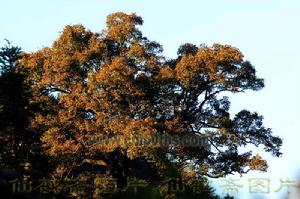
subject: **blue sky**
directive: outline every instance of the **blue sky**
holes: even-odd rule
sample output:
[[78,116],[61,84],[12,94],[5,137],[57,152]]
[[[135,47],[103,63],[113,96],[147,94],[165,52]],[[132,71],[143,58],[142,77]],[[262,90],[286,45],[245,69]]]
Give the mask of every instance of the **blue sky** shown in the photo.
[[[233,114],[244,108],[264,114],[265,125],[272,128],[275,134],[281,136],[284,142],[282,158],[275,159],[267,155],[270,164],[269,173],[250,173],[241,180],[246,180],[253,176],[271,178],[272,189],[279,186],[279,179],[288,177],[295,180],[300,178],[299,134],[300,128],[300,108],[299,104],[300,98],[300,52],[299,48],[300,44],[300,1],[294,0],[214,0],[209,1],[199,0],[188,0],[184,1],[170,0],[155,0],[151,1],[139,0],[88,0],[84,1],[74,0],[53,0],[49,1],[31,0],[24,1],[10,0],[0,0],[1,9],[0,16],[0,45],[4,43],[4,38],[11,40],[14,45],[19,45],[26,51],[34,51],[40,48],[51,45],[65,25],[80,23],[93,31],[101,31],[105,26],[105,20],[107,15],[115,11],[134,12],[141,16],[144,20],[144,24],[141,28],[145,36],[162,44],[164,48],[164,54],[169,57],[174,57],[180,44],[190,42],[198,45],[202,43],[211,44],[215,43],[230,44],[239,48],[244,54],[246,59],[250,60],[256,67],[259,76],[265,78],[266,87],[262,91],[252,92],[231,96]],[[251,198],[246,189],[243,189],[241,198]],[[272,197],[266,194],[265,198]]]

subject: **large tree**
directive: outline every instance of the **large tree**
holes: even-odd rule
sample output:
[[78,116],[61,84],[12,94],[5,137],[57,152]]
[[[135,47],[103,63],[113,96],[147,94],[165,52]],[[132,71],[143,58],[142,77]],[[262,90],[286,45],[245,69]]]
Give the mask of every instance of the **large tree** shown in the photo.
[[[108,16],[106,29],[99,33],[94,33],[79,25],[66,26],[60,36],[51,46],[26,55],[20,63],[20,70],[28,72],[27,81],[33,91],[33,101],[51,104],[47,113],[37,114],[30,127],[43,131],[43,141],[48,153],[56,163],[55,175],[61,179],[78,177],[101,180],[93,171],[105,171],[105,174],[117,178],[119,187],[123,187],[128,176],[136,175],[161,178],[166,174],[165,169],[170,167],[177,168],[181,177],[198,176],[221,177],[236,172],[242,174],[252,170],[266,170],[268,164],[258,155],[251,152],[241,152],[239,148],[251,145],[261,147],[275,156],[280,156],[281,139],[272,135],[271,129],[264,127],[262,123],[263,117],[244,109],[232,117],[229,112],[230,102],[227,96],[231,93],[239,93],[249,90],[257,91],[264,87],[263,79],[257,77],[255,69],[249,61],[244,60],[243,55],[237,48],[228,45],[214,44],[213,46],[186,44],[179,47],[177,58],[167,60],[163,55],[161,45],[144,37],[138,27],[143,24],[143,19],[135,14],[115,13]],[[132,137],[149,138],[158,135],[171,135],[182,136],[187,135],[208,136],[209,147],[189,147],[175,144],[168,147],[162,147],[153,144],[141,145],[129,142]],[[95,142],[102,136],[118,137],[118,142]],[[139,175],[133,170],[141,164],[148,170]]]

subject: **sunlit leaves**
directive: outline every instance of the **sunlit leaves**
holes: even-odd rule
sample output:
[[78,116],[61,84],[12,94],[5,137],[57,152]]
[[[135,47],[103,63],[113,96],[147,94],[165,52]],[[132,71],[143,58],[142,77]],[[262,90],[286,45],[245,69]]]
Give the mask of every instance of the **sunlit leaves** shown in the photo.
[[[21,61],[20,69],[31,75],[26,80],[32,84],[31,89],[35,92],[34,100],[48,105],[48,114],[36,114],[31,127],[42,129],[44,145],[50,155],[59,159],[57,167],[64,173],[71,173],[76,169],[81,171],[82,163],[94,165],[100,160],[105,162],[105,170],[115,176],[121,184],[132,171],[131,161],[145,161],[156,169],[159,175],[164,176],[164,169],[171,165],[182,168],[193,168],[179,170],[186,176],[206,175],[212,177],[220,177],[233,172],[245,173],[249,170],[266,170],[266,163],[260,156],[252,156],[251,152],[240,153],[240,147],[250,144],[263,147],[274,155],[280,156],[281,139],[272,135],[271,129],[262,126],[262,117],[255,113],[242,111],[233,118],[229,115],[230,101],[222,92],[241,92],[245,90],[260,90],[264,85],[263,80],[257,77],[254,67],[244,59],[243,55],[237,48],[227,45],[215,44],[211,46],[187,44],[182,45],[178,51],[178,57],[174,59],[167,59],[161,55],[162,48],[159,44],[145,38],[137,27],[143,23],[142,19],[134,14],[118,13],[110,14],[107,19],[107,28],[100,34],[91,32],[80,25],[66,26],[60,36],[51,47],[27,54]],[[138,138],[143,139],[162,134],[179,135],[209,135],[209,147],[199,147],[169,146],[159,148],[153,144],[138,145],[130,140]],[[103,136],[110,136],[113,141],[103,142]],[[97,182],[102,180],[95,177]]]

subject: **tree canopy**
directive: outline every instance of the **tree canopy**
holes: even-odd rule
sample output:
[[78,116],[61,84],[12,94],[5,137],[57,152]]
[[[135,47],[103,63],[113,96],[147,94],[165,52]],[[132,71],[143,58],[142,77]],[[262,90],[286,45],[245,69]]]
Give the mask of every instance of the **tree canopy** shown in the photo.
[[[138,27],[143,24],[142,18],[136,15],[117,12],[108,16],[105,29],[95,34],[81,25],[67,25],[59,37],[51,46],[23,55],[18,65],[18,71],[25,75],[26,85],[30,85],[31,94],[30,103],[39,104],[42,110],[35,113],[29,128],[41,133],[41,139],[47,152],[55,165],[54,176],[60,179],[80,177],[85,180],[104,183],[98,173],[116,178],[120,187],[125,186],[127,177],[132,176],[153,180],[167,177],[166,169],[177,168],[177,175],[187,181],[202,176],[215,178],[234,173],[246,173],[251,170],[267,170],[267,162],[258,154],[254,154],[250,151],[240,152],[241,148],[251,145],[261,148],[275,156],[280,156],[281,138],[272,135],[271,129],[263,126],[263,117],[257,113],[243,110],[233,116],[229,113],[230,103],[228,95],[232,93],[241,93],[247,90],[258,91],[264,87],[264,81],[256,75],[255,67],[244,58],[239,49],[229,45],[216,44],[209,46],[203,44],[198,46],[188,43],[180,46],[176,58],[170,59],[163,56],[163,50],[160,44],[145,37]],[[154,144],[139,145],[129,142],[133,136],[144,139],[158,135],[183,136],[188,135],[207,136],[209,147],[173,145],[165,147]],[[103,136],[118,137],[118,142],[99,142]],[[147,169],[143,172],[137,174],[140,165]]]

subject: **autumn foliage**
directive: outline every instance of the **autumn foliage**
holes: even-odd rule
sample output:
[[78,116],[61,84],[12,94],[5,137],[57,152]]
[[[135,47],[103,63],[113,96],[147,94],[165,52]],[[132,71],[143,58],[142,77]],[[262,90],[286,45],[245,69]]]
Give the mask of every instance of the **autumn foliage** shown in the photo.
[[[233,173],[245,173],[251,170],[266,170],[268,163],[259,155],[250,152],[240,152],[240,148],[250,145],[260,147],[276,156],[280,155],[281,139],[272,135],[271,130],[262,125],[262,116],[243,110],[233,116],[229,114],[230,102],[227,96],[231,93],[241,93],[247,90],[257,91],[264,87],[263,79],[257,78],[255,69],[249,61],[244,60],[243,54],[236,48],[229,45],[214,44],[213,46],[185,44],[179,47],[177,57],[169,60],[162,55],[163,50],[161,45],[144,37],[138,27],[143,24],[143,19],[135,14],[115,13],[108,16],[106,29],[98,33],[94,33],[80,25],[69,25],[65,27],[60,36],[51,46],[32,53],[25,54],[19,63],[18,70],[26,75],[26,81],[32,92],[31,103],[41,104],[41,110],[34,115],[29,128],[43,133],[41,137],[44,148],[55,166],[52,175],[59,179],[78,178],[101,181],[98,172],[118,179],[118,186],[124,186],[129,175],[147,179],[156,177],[160,179],[166,177],[166,169],[172,167],[177,168],[180,176],[184,179],[201,176],[220,177]],[[174,135],[190,135],[209,136],[209,147],[188,147],[172,145],[168,147],[162,147],[158,145],[144,145],[128,144],[127,140],[133,136],[145,138],[163,134]],[[134,171],[141,162],[146,166],[152,175],[139,176]],[[90,142],[101,138],[101,136],[119,137],[118,142]]]

